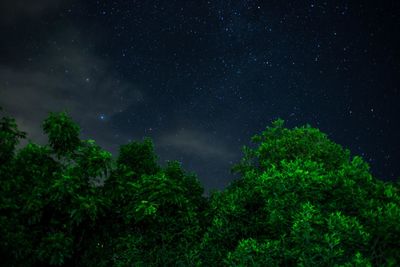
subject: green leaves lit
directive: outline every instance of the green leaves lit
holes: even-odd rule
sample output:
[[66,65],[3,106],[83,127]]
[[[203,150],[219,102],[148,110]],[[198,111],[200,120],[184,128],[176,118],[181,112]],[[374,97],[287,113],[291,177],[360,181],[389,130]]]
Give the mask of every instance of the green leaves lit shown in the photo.
[[400,202],[398,185],[381,183],[373,178],[369,172],[369,165],[360,157],[356,156],[351,159],[348,151],[329,140],[325,134],[309,126],[291,129],[284,128],[284,121],[278,120],[260,134],[253,137],[252,141],[257,145],[253,148],[245,147],[243,160],[233,168],[233,172],[241,174],[241,178],[234,181],[222,192],[210,198],[210,214],[212,223],[203,237],[201,245],[201,253],[204,265],[231,266],[372,266],[392,265],[400,262],[399,254],[394,252],[398,248],[400,217],[399,210]]

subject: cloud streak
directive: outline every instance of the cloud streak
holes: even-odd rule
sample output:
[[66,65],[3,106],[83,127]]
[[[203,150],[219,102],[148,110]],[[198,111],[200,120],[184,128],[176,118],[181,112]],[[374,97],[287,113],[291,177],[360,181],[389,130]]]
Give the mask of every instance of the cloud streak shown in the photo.
[[197,130],[193,130],[181,129],[175,133],[171,133],[160,137],[159,141],[161,146],[165,148],[171,147],[176,150],[182,151],[184,153],[188,155],[195,156],[207,160],[211,159],[221,161],[228,161],[234,159],[236,154],[228,148],[226,144],[213,137],[211,133],[203,132]]

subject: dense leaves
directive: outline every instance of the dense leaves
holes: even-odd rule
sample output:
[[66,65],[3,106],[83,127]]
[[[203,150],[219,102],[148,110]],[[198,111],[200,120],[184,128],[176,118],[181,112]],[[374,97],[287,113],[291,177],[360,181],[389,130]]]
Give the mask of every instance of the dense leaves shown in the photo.
[[170,161],[163,167],[158,165],[152,141],[148,138],[122,145],[116,160],[92,140],[79,140],[80,129],[65,112],[50,114],[43,124],[43,129],[49,139],[49,145],[41,146],[30,142],[22,149],[15,151],[18,140],[25,137],[12,118],[1,118],[0,123],[0,252],[1,264],[8,266],[272,266],[397,266],[400,262],[400,204],[399,183],[380,182],[371,176],[368,165],[358,156],[351,157],[349,151],[331,141],[317,129],[307,126],[291,129],[285,129],[283,120],[278,120],[259,135],[253,136],[254,148],[244,147],[244,159],[231,170],[240,174],[240,178],[234,181],[223,191],[215,191],[207,198],[203,196],[203,189],[195,174],[185,172],[178,161]]
[[142,143],[134,141],[126,145],[122,145],[120,148],[119,156],[117,160],[117,164],[122,164],[134,172],[134,177],[139,177],[143,174],[154,174],[160,169],[157,165],[157,158],[153,151],[153,143],[149,138],[145,138]]
[[66,156],[73,152],[80,144],[79,133],[80,131],[79,126],[73,123],[72,119],[68,116],[66,112],[56,113],[51,112],[49,116],[43,123],[42,127],[44,132],[48,135],[49,143],[53,150],[57,156]]

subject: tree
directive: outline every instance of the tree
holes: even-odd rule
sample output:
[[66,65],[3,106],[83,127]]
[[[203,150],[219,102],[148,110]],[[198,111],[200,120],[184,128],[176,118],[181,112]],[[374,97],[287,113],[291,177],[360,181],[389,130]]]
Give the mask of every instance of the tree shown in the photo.
[[[2,117],[0,121],[0,166],[4,166],[8,160],[12,159],[14,155],[15,148],[19,143],[19,139],[23,139],[26,138],[26,132],[20,131],[17,126],[15,119],[8,117]],[[0,111],[3,109],[0,107]]]
[[[94,233],[101,217],[108,203],[102,196],[100,188],[95,187],[90,184],[90,179],[96,176],[107,172],[111,164],[111,154],[102,150],[91,140],[81,142],[78,137],[79,127],[64,113],[52,113],[43,125],[44,131],[48,134],[50,146],[40,146],[29,142],[27,146],[21,149],[12,160],[7,171],[11,185],[3,188],[1,203],[2,213],[8,211],[7,218],[2,217],[2,230],[6,225],[5,239],[1,246],[5,259],[12,259],[13,265],[24,266],[62,266],[75,265],[80,259],[80,255],[86,248],[90,235]],[[57,160],[54,156],[68,158],[68,162]],[[2,174],[2,182],[7,181]]]
[[277,120],[261,134],[253,137],[253,142],[260,144],[253,149],[244,147],[245,158],[232,170],[241,174],[240,178],[232,183],[223,192],[213,194],[210,200],[212,225],[205,234],[201,243],[201,258],[205,266],[355,266],[397,266],[400,262],[399,250],[400,226],[400,198],[398,188],[388,183],[383,183],[374,179],[369,172],[369,166],[358,155],[350,159],[348,151],[333,143],[324,134],[309,126],[291,129],[284,128],[282,120]]
[[[120,169],[105,182],[104,190],[112,201],[114,209],[110,214],[111,215],[108,228],[114,235],[114,239],[109,239],[106,251],[113,251],[113,257],[107,256],[111,261],[102,260],[106,266],[193,266],[198,260],[198,243],[204,231],[203,225],[207,201],[202,195],[204,190],[195,176],[184,172],[178,162],[173,161],[167,163],[166,167],[155,172],[150,171],[159,168],[149,168],[139,177],[132,174],[137,173],[136,168],[130,169],[122,164],[118,165]],[[138,170],[143,170],[142,164],[136,164]],[[148,155],[152,155],[153,151],[148,149]],[[150,156],[142,159],[154,158]]]
[[160,169],[157,163],[157,157],[153,152],[154,147],[151,139],[145,138],[142,143],[136,142],[134,141],[120,147],[119,157],[118,155],[117,163],[125,166],[131,170],[134,170],[134,175],[137,179],[143,174],[153,174],[157,173]]
[[64,112],[56,113],[50,112],[49,117],[43,122],[42,126],[44,133],[48,134],[49,143],[55,154],[59,157],[63,156],[66,157],[70,156],[80,144],[79,134],[80,130],[79,126],[73,122],[71,118]]
[[[29,242],[27,242],[23,226],[18,224],[18,211],[20,207],[18,206],[16,196],[18,193],[18,189],[21,185],[15,178],[13,174],[16,168],[14,160],[15,152],[15,148],[18,144],[20,139],[26,138],[26,133],[19,130],[15,121],[15,119],[8,117],[1,117],[0,122],[0,199],[0,257],[2,260],[2,264],[9,265],[13,265],[18,257],[22,257],[27,254],[26,248],[29,248]],[[2,109],[0,106],[0,112]]]

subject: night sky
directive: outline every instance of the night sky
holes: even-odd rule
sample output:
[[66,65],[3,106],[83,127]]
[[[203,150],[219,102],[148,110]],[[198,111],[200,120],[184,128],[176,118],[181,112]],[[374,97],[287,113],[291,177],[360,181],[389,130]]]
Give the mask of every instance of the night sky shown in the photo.
[[393,180],[400,176],[400,37],[400,1],[366,1],[362,5],[350,1],[146,1],[0,0],[0,103],[6,114],[15,117],[20,128],[28,133],[28,138],[41,145],[47,142],[40,125],[49,112],[67,109],[74,120],[82,127],[81,139],[93,139],[105,149],[117,156],[119,145],[148,136],[152,138],[162,167],[166,160],[179,160],[187,171],[196,173],[207,193],[211,188],[222,189],[235,177],[230,174],[230,167],[242,157],[241,146],[250,144],[250,137],[259,133],[275,119],[283,118],[289,127],[300,126],[308,123],[326,133],[334,141],[351,150],[353,154],[362,156],[368,162],[375,177],[385,180]]

